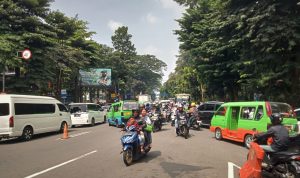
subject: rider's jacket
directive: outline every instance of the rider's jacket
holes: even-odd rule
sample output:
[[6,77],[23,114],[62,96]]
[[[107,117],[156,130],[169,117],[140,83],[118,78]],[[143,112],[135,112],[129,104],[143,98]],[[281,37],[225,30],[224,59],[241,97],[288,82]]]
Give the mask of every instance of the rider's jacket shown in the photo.
[[275,125],[271,127],[266,131],[268,132],[256,134],[255,137],[257,137],[257,139],[268,138],[268,137],[272,137],[273,141],[272,145],[271,143],[271,148],[276,151],[281,151],[286,150],[288,149],[289,141],[289,134],[287,129],[282,125]]
[[183,116],[186,120],[187,116],[186,112],[182,110],[182,111],[177,110],[176,115],[176,119],[179,120],[180,120],[181,116]]

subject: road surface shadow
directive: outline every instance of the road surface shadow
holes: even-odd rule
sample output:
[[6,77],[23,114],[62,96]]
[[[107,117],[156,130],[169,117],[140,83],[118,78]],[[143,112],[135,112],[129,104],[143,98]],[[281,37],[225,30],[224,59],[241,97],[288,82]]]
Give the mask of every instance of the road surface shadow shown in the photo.
[[209,166],[204,167],[200,166],[196,166],[183,164],[168,162],[161,162],[160,164],[162,168],[163,168],[165,172],[169,174],[169,176],[173,178],[176,177],[181,176],[185,174],[188,174],[192,172],[195,172],[207,169],[212,169],[212,167],[207,167]]
[[151,151],[150,149],[150,151],[147,155],[140,159],[136,161],[136,163],[141,162],[146,162],[146,163],[156,158],[161,156],[161,152],[159,151]]
[[[32,140],[28,141],[29,142],[35,140],[43,139],[49,137],[56,135],[58,137],[62,136],[62,133],[54,132],[48,132],[50,133],[46,133],[38,134],[33,136]],[[5,139],[1,141],[0,140],[0,145],[3,144],[18,144],[25,143],[25,141],[24,141],[20,138],[11,138],[9,139]],[[68,131],[69,134],[75,131],[74,129],[71,129],[69,130]]]
[[157,133],[166,131],[170,130],[170,129],[162,127],[162,129],[158,131],[153,132],[153,133]]
[[243,142],[237,142],[232,140],[224,139],[220,140],[216,140],[216,138],[214,136],[210,137],[216,141],[221,141],[233,144],[239,146],[246,148]]

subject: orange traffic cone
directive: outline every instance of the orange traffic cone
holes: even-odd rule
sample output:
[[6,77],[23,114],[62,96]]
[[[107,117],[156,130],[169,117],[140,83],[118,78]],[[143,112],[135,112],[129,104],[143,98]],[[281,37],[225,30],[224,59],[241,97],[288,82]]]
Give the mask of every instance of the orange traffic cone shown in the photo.
[[66,123],[65,122],[64,129],[62,140],[63,139],[68,139],[69,138],[68,133],[68,128]]

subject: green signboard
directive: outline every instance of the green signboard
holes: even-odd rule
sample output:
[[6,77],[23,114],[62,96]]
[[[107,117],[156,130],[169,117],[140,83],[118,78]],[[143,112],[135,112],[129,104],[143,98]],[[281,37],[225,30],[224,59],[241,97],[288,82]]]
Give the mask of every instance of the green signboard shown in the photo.
[[81,78],[81,84],[84,86],[111,86],[111,69],[101,69],[97,68],[99,69],[90,69],[85,71],[81,70],[79,71]]

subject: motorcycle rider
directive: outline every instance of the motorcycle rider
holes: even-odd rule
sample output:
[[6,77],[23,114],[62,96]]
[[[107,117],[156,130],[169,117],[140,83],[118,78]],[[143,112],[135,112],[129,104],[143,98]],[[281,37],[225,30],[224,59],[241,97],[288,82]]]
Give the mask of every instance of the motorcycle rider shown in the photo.
[[191,106],[188,112],[190,114],[190,118],[188,120],[188,126],[190,127],[194,120],[197,119],[198,113],[196,106],[196,104],[195,103],[191,103]]
[[[141,114],[141,118],[143,121],[145,125],[143,128],[145,128],[145,126],[153,124],[151,122],[151,120],[147,114],[147,113],[146,109],[143,109]],[[144,135],[145,135],[147,142],[148,140],[149,147],[151,147],[152,139],[152,137],[151,132],[144,130]]]
[[182,117],[182,116],[186,119],[187,119],[187,115],[185,111],[184,112],[182,104],[178,104],[178,111],[177,109],[176,114],[175,124],[176,132],[177,136],[179,133],[179,127],[180,117]]
[[281,124],[282,120],[282,118],[280,114],[279,113],[275,113],[271,115],[270,118],[272,125],[267,131],[268,132],[256,134],[254,136],[254,140],[258,140],[266,138],[272,137],[273,141],[271,145],[260,145],[261,148],[266,152],[275,152],[284,151],[288,149],[289,141],[289,134],[287,129]]
[[144,124],[141,125],[137,124],[142,121],[141,116],[140,118],[139,110],[134,110],[133,112],[133,116],[129,119],[126,125],[127,127],[131,127],[129,126],[134,125],[137,129],[140,145],[141,152],[145,152],[144,151],[145,136],[144,133],[142,131],[142,130],[144,126]]

